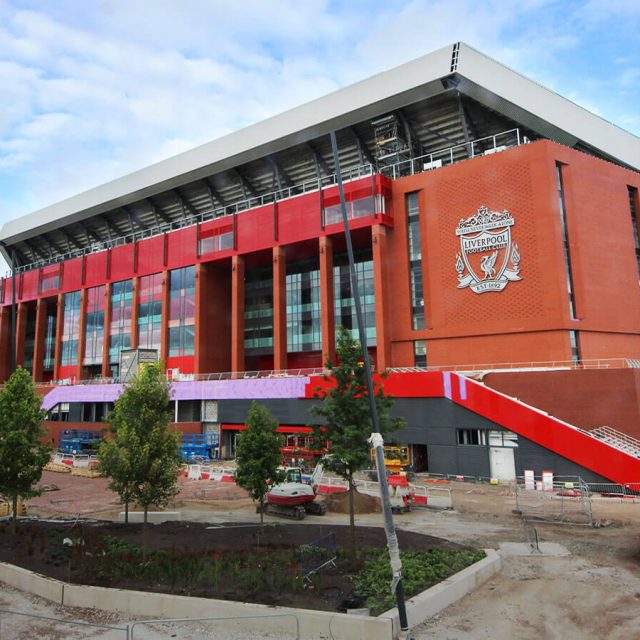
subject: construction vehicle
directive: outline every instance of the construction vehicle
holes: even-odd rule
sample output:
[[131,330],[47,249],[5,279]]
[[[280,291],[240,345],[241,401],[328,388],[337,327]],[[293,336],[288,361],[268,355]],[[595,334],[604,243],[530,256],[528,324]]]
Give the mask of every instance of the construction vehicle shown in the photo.
[[283,470],[284,480],[271,487],[267,494],[267,500],[263,511],[268,514],[302,521],[306,514],[323,515],[327,512],[325,502],[316,501],[318,486],[324,471],[323,465],[318,462],[308,482],[304,482],[300,467],[288,467]]
[[283,445],[280,450],[281,451],[284,465],[289,464],[292,466],[301,465],[307,467],[313,467],[317,461],[325,455],[327,450],[327,445],[326,441],[321,449],[316,449],[314,445],[314,436],[308,433],[296,433],[287,435]]
[[388,486],[392,511],[397,513],[406,512],[411,512],[414,499],[414,492],[410,485],[406,474],[392,474],[387,477]]
[[[384,445],[384,462],[387,475],[399,475],[403,474],[408,475],[410,480],[413,473],[408,446],[390,445]],[[371,448],[371,467],[375,470],[375,450]],[[372,479],[377,480],[377,474],[374,470],[369,474]]]
[[210,433],[206,434],[181,434],[180,455],[184,462],[188,464],[206,464],[214,460],[219,460],[219,434],[215,433]]
[[66,454],[79,455],[79,454],[88,455],[95,455],[103,438],[103,430],[77,430],[64,430],[61,437],[57,448],[59,452]]

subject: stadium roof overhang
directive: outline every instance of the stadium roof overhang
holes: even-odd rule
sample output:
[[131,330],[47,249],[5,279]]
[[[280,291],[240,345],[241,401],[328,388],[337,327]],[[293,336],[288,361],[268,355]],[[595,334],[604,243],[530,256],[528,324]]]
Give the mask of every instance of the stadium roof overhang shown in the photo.
[[283,113],[5,224],[0,233],[0,250],[9,262],[14,251],[19,263],[46,261],[121,236],[158,227],[182,219],[195,219],[205,211],[219,211],[277,189],[326,176],[334,171],[327,133],[337,131],[343,169],[376,161],[371,120],[392,113],[398,117],[411,144],[411,154],[424,154],[517,127],[530,138],[543,137],[583,150],[635,170],[640,170],[640,139],[608,122],[490,58],[463,43],[457,43]]

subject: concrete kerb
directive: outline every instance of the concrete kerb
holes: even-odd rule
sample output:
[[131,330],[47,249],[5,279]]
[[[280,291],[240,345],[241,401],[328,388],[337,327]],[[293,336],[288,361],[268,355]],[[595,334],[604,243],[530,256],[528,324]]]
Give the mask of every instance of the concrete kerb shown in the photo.
[[18,589],[41,597],[57,604],[62,604],[65,583],[55,579],[49,578],[14,565],[4,563],[0,563],[0,581]]
[[[12,586],[62,605],[103,610],[144,618],[171,618],[271,616],[260,619],[260,629],[286,635],[292,632],[292,621],[275,615],[290,615],[298,619],[301,638],[317,639],[323,637],[333,637],[345,640],[358,640],[364,637],[371,640],[392,640],[400,633],[397,610],[393,609],[376,618],[344,614],[193,597],[68,584],[4,563],[0,563],[0,580]],[[485,558],[444,581],[407,601],[407,609],[410,626],[415,626],[437,613],[468,593],[500,570],[501,558],[494,550],[487,549]]]
[[[501,556],[494,549],[484,549],[486,557],[434,586],[406,601],[407,617],[411,628],[415,627],[460,599],[500,571],[502,564]],[[382,614],[378,619],[392,619],[396,637],[400,630],[397,607]]]

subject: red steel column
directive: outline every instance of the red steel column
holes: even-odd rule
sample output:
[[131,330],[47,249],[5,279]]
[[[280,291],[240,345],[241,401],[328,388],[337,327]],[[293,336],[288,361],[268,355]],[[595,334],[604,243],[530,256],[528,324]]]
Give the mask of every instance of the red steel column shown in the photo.
[[102,377],[111,377],[111,373],[109,359],[109,341],[111,318],[111,283],[106,283],[105,288],[104,321],[103,334],[102,365]]
[[140,287],[139,284],[140,278],[138,277],[134,277],[132,283],[131,331],[131,348],[133,349],[138,348],[139,340],[139,329],[138,325],[139,305],[139,291]]
[[16,366],[24,366],[24,356],[26,336],[27,318],[28,311],[26,303],[18,303],[16,333]]
[[325,365],[328,360],[335,362],[335,320],[334,287],[333,243],[330,237],[319,237],[320,288],[321,318],[322,352],[322,364]]
[[0,382],[4,382],[10,376],[11,372],[11,306],[4,306],[0,308]]
[[388,317],[387,265],[388,257],[386,228],[382,225],[373,225],[372,230],[372,244],[374,283],[377,355],[376,362],[376,370],[383,373],[390,365],[390,356],[391,348],[389,336],[390,332]]
[[161,336],[160,359],[166,367],[167,360],[169,351],[168,338],[169,306],[169,272],[164,270],[162,280],[162,302],[161,325]]
[[47,309],[47,304],[46,299],[38,299],[36,310],[33,363],[32,376],[34,382],[38,382],[42,381],[43,375],[43,369],[45,350],[46,329]]
[[285,250],[281,247],[273,247],[273,344],[274,362],[273,366],[274,370],[285,370],[287,367],[287,329],[286,306],[286,257]]
[[214,327],[205,327],[206,321],[205,308],[206,302],[204,293],[206,273],[205,265],[199,263],[195,265],[195,325],[194,348],[194,373],[204,373],[206,366],[203,361],[206,350],[202,343],[207,335]]
[[240,372],[245,370],[244,337],[244,309],[245,305],[244,296],[244,287],[245,265],[243,256],[232,256],[232,263],[231,304],[231,372]]
[[61,346],[63,329],[64,311],[64,294],[59,294],[57,298],[57,306],[56,331],[54,355],[54,364],[53,379],[55,380],[59,379],[59,372],[61,356]]

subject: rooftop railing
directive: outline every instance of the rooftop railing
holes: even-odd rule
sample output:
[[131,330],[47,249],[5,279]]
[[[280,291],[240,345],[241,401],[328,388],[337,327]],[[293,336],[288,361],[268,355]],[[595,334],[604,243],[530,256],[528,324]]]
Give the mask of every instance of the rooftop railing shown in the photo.
[[[532,362],[474,364],[464,364],[421,367],[396,367],[386,370],[393,373],[438,372],[479,373],[509,371],[532,371],[589,369],[640,368],[640,360],[625,358],[600,359],[584,360],[579,363],[563,360]],[[307,377],[328,375],[329,371],[325,368],[317,367],[315,368],[297,368],[278,370],[258,370],[235,372],[189,373],[176,372],[169,370],[166,375],[166,379],[171,382],[210,381],[273,378]],[[38,383],[38,386],[121,384],[122,380],[118,377],[98,377],[79,380],[72,378],[52,381],[48,383]]]
[[471,374],[478,373],[529,371],[554,370],[597,369],[632,368],[640,368],[640,360],[627,358],[604,358],[602,359],[587,359],[577,362],[570,360],[561,360],[500,363],[476,363],[443,365],[422,367],[400,367],[388,369],[389,371],[401,373],[412,372],[422,372],[426,371],[433,372],[446,371]]
[[[86,247],[16,267],[15,274],[47,266],[124,245],[211,220],[234,215],[272,203],[316,191],[337,184],[337,174],[331,175],[301,183],[243,200],[231,205],[212,208],[197,215],[189,215],[177,220],[107,240],[95,242]],[[418,157],[380,166],[368,163],[350,168],[343,172],[343,183],[380,173],[393,179],[432,170],[464,160],[501,151],[530,142],[517,128],[467,142],[443,148]],[[5,277],[10,277],[12,273],[8,271]]]

